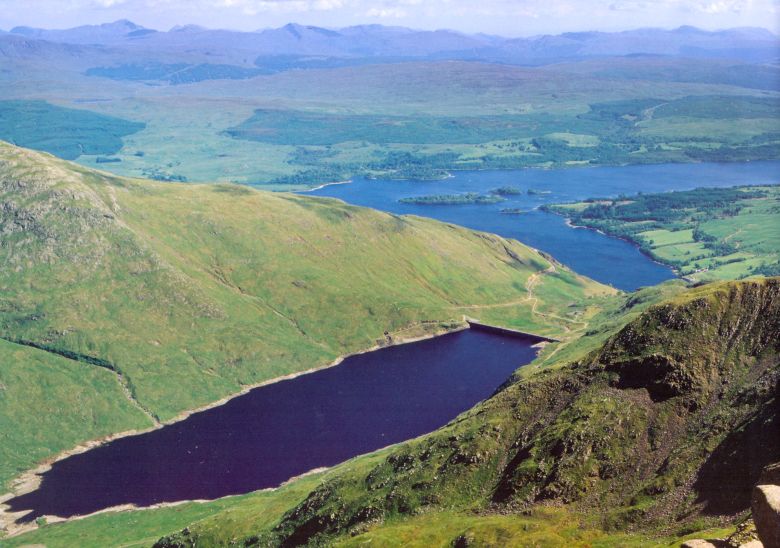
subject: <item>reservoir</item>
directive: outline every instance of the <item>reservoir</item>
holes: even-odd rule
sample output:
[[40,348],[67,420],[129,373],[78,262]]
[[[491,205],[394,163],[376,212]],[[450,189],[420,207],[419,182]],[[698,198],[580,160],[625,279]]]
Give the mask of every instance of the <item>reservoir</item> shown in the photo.
[[[613,167],[590,167],[552,170],[536,169],[493,171],[455,171],[452,178],[434,181],[393,181],[356,178],[352,183],[326,186],[311,192],[315,195],[335,197],[350,203],[399,214],[411,214],[428,217],[515,239],[548,253],[577,272],[617,288],[630,291],[642,286],[653,285],[674,277],[673,271],[644,255],[632,244],[591,230],[572,228],[559,216],[545,213],[535,209],[544,204],[577,201],[592,197],[608,197],[691,189],[699,187],[717,187],[754,184],[775,184],[780,182],[780,161],[765,162],[677,164]],[[430,195],[477,193],[484,194],[501,186],[513,186],[522,190],[523,194],[507,196],[502,203],[482,205],[424,205],[400,203],[399,199]],[[518,209],[525,212],[520,214],[501,214],[501,209]]]
[[387,348],[347,358],[337,366],[257,388],[218,407],[199,412],[182,421],[147,433],[120,439],[55,463],[37,490],[8,501],[12,511],[32,510],[24,518],[25,522],[42,515],[79,516],[121,504],[147,505],[193,499],[210,499],[277,486],[291,477],[433,431],[490,395],[518,368],[535,359],[537,339],[503,335],[471,329],[421,341]]

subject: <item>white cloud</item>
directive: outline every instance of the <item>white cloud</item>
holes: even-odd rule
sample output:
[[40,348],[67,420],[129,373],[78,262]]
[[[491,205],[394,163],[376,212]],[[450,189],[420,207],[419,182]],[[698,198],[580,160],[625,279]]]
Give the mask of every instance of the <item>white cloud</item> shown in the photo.
[[366,16],[372,18],[403,18],[407,16],[407,12],[405,10],[398,8],[372,8],[366,11]]
[[92,0],[92,2],[95,6],[104,8],[108,8],[126,3],[127,0]]
[[718,14],[731,12],[734,13],[738,13],[744,10],[746,6],[746,2],[742,1],[718,1],[714,2],[701,2],[698,8],[705,13],[712,14]]

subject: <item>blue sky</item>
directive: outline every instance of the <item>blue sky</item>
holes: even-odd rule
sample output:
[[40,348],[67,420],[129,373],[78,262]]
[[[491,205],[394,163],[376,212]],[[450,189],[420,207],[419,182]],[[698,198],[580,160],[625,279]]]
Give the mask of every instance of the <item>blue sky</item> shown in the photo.
[[777,33],[780,29],[780,0],[436,0],[0,0],[0,30],[20,25],[60,28],[105,22],[126,18],[148,27],[164,30],[179,24],[197,24],[213,28],[228,28],[246,30],[280,26],[290,21],[332,27],[369,23],[377,23],[427,29],[448,28],[469,32],[481,32],[511,36],[523,36],[579,30],[620,30],[648,26],[670,28],[682,25],[693,25],[708,29],[742,26],[761,26]]

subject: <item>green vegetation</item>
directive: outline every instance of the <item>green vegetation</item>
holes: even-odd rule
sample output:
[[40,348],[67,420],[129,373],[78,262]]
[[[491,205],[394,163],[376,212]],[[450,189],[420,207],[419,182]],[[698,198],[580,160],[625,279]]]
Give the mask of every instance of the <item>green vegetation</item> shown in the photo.
[[[611,337],[598,351],[570,367],[521,379],[435,434],[401,446],[364,472],[346,472],[325,482],[274,529],[276,536],[296,541],[355,531],[374,522],[449,508],[464,511],[525,507],[560,501],[594,517],[599,528],[623,531],[627,526],[667,528],[672,524],[682,532],[700,511],[705,516],[730,515],[748,508],[750,491],[762,467],[780,457],[780,440],[770,434],[778,419],[771,388],[780,373],[776,360],[767,358],[779,351],[774,336],[780,324],[779,300],[780,282],[776,280],[703,288],[649,310]],[[701,406],[724,387],[726,391],[714,408]],[[727,341],[718,331],[723,324],[735,329]],[[759,444],[762,457],[756,461],[739,456],[753,454]],[[696,523],[695,529],[717,522],[704,520]],[[711,354],[724,359],[713,363]],[[726,468],[740,474],[725,475]]]
[[[764,465],[780,458],[780,440],[771,434],[778,421],[773,385],[779,379],[776,333],[780,325],[780,278],[736,283],[718,283],[687,290],[677,282],[614,300],[615,306],[593,318],[596,329],[569,345],[569,357],[558,356],[541,371],[518,375],[491,398],[430,435],[348,461],[325,473],[301,503],[267,519],[261,506],[248,497],[235,506],[189,524],[184,532],[166,536],[156,546],[299,544],[359,545],[408,542],[442,547],[470,540],[508,544],[512,539],[535,540],[540,543],[605,546],[669,546],[679,538],[728,536],[734,528],[724,527],[724,520],[739,521],[748,507],[751,487]],[[77,528],[88,531],[97,526],[92,517]]]
[[[659,59],[601,60],[531,69],[479,63],[409,63],[285,73],[242,81],[277,64],[320,67],[333,61],[307,59],[258,59],[256,68],[205,64],[112,66],[99,90],[82,79],[86,66],[53,76],[47,66],[30,63],[23,78],[0,79],[4,98],[42,97],[59,104],[81,101],[91,111],[68,109],[41,101],[0,101],[0,137],[126,175],[142,175],[162,183],[113,177],[0,143],[0,262],[0,424],[5,424],[0,445],[0,483],[8,485],[19,473],[83,442],[153,425],[268,379],[329,363],[339,355],[403,339],[457,326],[464,315],[563,339],[544,348],[534,363],[518,371],[497,394],[435,433],[364,456],[275,490],[199,504],[97,515],[64,523],[40,522],[40,529],[1,541],[4,546],[149,546],[162,536],[159,546],[296,544],[377,545],[562,544],[596,546],[668,545],[701,529],[720,539],[746,511],[749,490],[763,463],[780,460],[777,405],[780,282],[776,279],[688,287],[680,280],[618,296],[516,242],[419,218],[381,214],[331,200],[265,193],[231,185],[184,185],[177,182],[221,180],[289,190],[361,175],[380,178],[442,178],[448,170],[701,161],[737,161],[780,158],[775,68]],[[780,274],[778,187],[746,187],[593,201],[552,207],[580,223],[636,241],[644,250],[697,281]],[[518,190],[507,186],[473,199],[497,199]],[[146,86],[148,79],[189,86]]]
[[[622,100],[589,104],[587,112],[577,114],[548,112],[458,117],[414,114],[410,116],[257,109],[252,117],[225,132],[232,137],[276,145],[297,145],[298,157],[293,162],[305,161],[307,177],[314,181],[332,180],[334,170],[342,179],[352,175],[382,175],[401,178],[435,178],[448,169],[501,169],[533,166],[598,165],[700,160],[719,161],[776,158],[780,155],[779,135],[769,129],[780,115],[780,104],[776,98],[744,96],[693,96],[670,100],[650,98]],[[345,163],[334,150],[343,143],[361,143],[380,147],[372,159]],[[402,153],[392,150],[400,145],[416,145],[417,151]],[[298,184],[302,181],[294,176],[275,179],[277,183]],[[737,120],[744,122],[739,133],[726,128]],[[447,145],[446,151],[433,153],[425,151],[436,145]],[[751,124],[756,125],[756,131],[744,130]],[[301,150],[309,150],[304,160],[300,155]],[[406,155],[400,163],[398,154]]]
[[[780,327],[780,279],[711,284],[688,290],[680,280],[624,296],[611,296],[512,242],[420,219],[392,217],[328,200],[265,194],[242,187],[159,184],[106,177],[11,147],[4,147],[5,170],[23,167],[40,186],[22,197],[28,207],[48,191],[75,201],[67,218],[41,218],[38,226],[58,226],[56,250],[26,241],[23,254],[68,252],[83,265],[95,261],[80,248],[85,245],[115,272],[118,265],[89,229],[90,223],[110,223],[117,215],[171,267],[212,301],[209,315],[225,306],[235,306],[204,282],[202,253],[210,231],[216,231],[224,251],[210,273],[242,296],[259,294],[251,278],[227,253],[253,256],[230,235],[246,230],[255,212],[270,219],[265,229],[251,232],[253,239],[284,224],[287,242],[311,241],[326,226],[329,238],[304,251],[336,252],[331,242],[347,227],[360,222],[348,246],[351,253],[363,252],[361,268],[371,268],[371,253],[354,249],[366,238],[384,254],[396,253],[381,241],[401,231],[405,245],[416,246],[408,228],[424,239],[412,260],[436,269],[429,255],[432,240],[448,255],[449,277],[439,291],[460,287],[451,258],[456,245],[469,256],[482,248],[479,262],[464,265],[471,269],[499,270],[509,284],[518,271],[521,299],[486,298],[442,306],[431,300],[428,310],[446,310],[450,319],[465,314],[487,321],[555,333],[565,341],[547,347],[535,363],[522,369],[495,395],[433,434],[345,462],[322,475],[300,479],[279,490],[169,508],[108,514],[46,527],[9,539],[13,544],[100,545],[111,535],[114,543],[146,546],[155,535],[164,535],[158,546],[324,542],[351,545],[399,538],[431,545],[449,545],[456,541],[510,542],[519,538],[597,546],[663,545],[700,530],[723,526],[722,516],[744,515],[753,481],[764,463],[780,458],[780,443],[767,430],[777,423],[774,387],[778,378],[776,333]],[[149,392],[130,361],[134,348],[115,334],[93,333],[36,342],[29,324],[46,321],[56,303],[34,301],[34,293],[23,293],[39,310],[35,320],[18,305],[4,305],[4,325],[29,332],[13,336],[46,346],[49,351],[13,346],[111,376],[118,370],[128,376],[136,403],[159,407],[157,400],[138,397]],[[281,265],[257,284],[285,287],[288,274],[294,288],[307,290],[322,276],[332,285],[321,265],[316,277],[302,278],[291,261],[274,255],[275,240],[263,239],[264,265]],[[122,291],[159,305],[160,297],[175,289],[178,309],[198,296],[180,282],[149,298],[151,287]],[[149,276],[119,229],[103,224],[99,233],[118,239],[137,276]],[[318,327],[268,295],[263,297],[311,337],[319,337]],[[331,317],[342,326],[370,318],[352,301],[347,315],[340,316],[341,304],[326,302]],[[159,343],[169,337],[151,309],[143,306],[144,322],[152,322]],[[240,217],[231,226],[208,213],[214,203]],[[185,208],[205,229],[170,215],[186,200]],[[123,319],[139,317],[125,302],[109,302]],[[164,369],[166,353],[153,344],[142,347]],[[78,358],[105,359],[106,368],[53,355],[52,350]],[[232,332],[247,325],[218,332],[224,343],[243,344]],[[73,302],[90,302],[78,295],[78,281],[64,287]],[[196,355],[201,363],[220,353],[203,345]],[[378,308],[382,301],[374,278],[371,303]],[[207,365],[213,373],[225,376],[216,359]],[[664,235],[669,243],[683,242],[683,235]],[[441,269],[426,280],[428,285],[446,272]],[[347,274],[356,292],[359,274]],[[177,345],[195,346],[176,333]],[[234,367],[251,372],[244,362],[233,360]],[[54,430],[41,416],[40,430]],[[299,221],[318,228],[301,232]],[[300,305],[313,309],[319,305],[305,299]],[[196,330],[201,319],[185,318]],[[40,287],[47,277],[38,275],[33,283]],[[176,256],[185,252],[189,268]],[[404,285],[409,300],[415,286]],[[463,278],[473,286],[474,273]],[[167,387],[167,398],[179,396]],[[95,278],[88,279],[94,295]]]
[[544,209],[569,217],[574,224],[598,229],[612,235],[629,239],[637,244],[647,253],[657,260],[671,265],[682,274],[696,280],[737,279],[753,275],[780,275],[780,226],[777,221],[780,210],[780,186],[751,186],[731,188],[705,188],[680,192],[649,194],[606,200],[593,199],[581,203],[545,206]]
[[475,193],[464,193],[466,194],[421,196],[415,197],[403,198],[398,201],[401,203],[423,205],[453,205],[476,204],[482,205],[493,204],[505,201],[505,199],[499,195],[495,194],[482,195]]
[[[0,423],[11,424],[27,412],[31,427],[15,429],[13,444],[2,444],[9,457],[0,479],[4,485],[18,473],[72,444],[133,427],[150,426],[267,380],[330,363],[340,356],[386,343],[418,336],[459,326],[465,313],[477,317],[484,308],[496,322],[526,322],[535,331],[557,337],[566,335],[569,322],[562,314],[571,304],[613,291],[579,276],[517,242],[421,218],[393,216],[328,199],[262,192],[240,186],[161,183],[112,177],[35,152],[0,143],[0,229],[4,234],[0,259],[6,267],[0,271],[0,337],[34,346],[68,364],[85,394],[39,383],[39,389],[6,396],[9,407],[1,407]],[[114,393],[114,423],[98,416],[92,421],[73,422],[71,435],[63,437],[62,415],[76,417],[105,405],[103,398]],[[561,314],[540,314],[543,304]],[[57,413],[36,412],[56,405]],[[100,392],[89,388],[102,381]]]
[[[47,65],[25,64],[23,78],[0,80],[0,90],[6,99],[38,97],[59,105],[75,103],[95,114],[146,123],[143,130],[124,136],[110,152],[123,161],[97,164],[109,152],[68,146],[67,157],[120,174],[173,180],[240,182],[275,190],[303,188],[356,176],[429,179],[445,177],[450,170],[706,161],[738,161],[780,158],[776,93],[711,83],[727,72],[745,80],[770,81],[766,68],[744,65],[724,67],[722,63],[702,60],[693,68],[687,60],[633,59],[608,66],[595,60],[532,69],[474,62],[395,63],[302,70],[244,78],[257,68],[246,66],[250,59],[225,61],[244,65],[219,66],[191,60],[129,65],[119,57],[112,63],[109,56],[100,63],[124,79],[105,79],[96,87],[96,79],[83,74],[95,64],[63,67],[54,74]],[[181,78],[187,85],[148,85],[150,75],[165,82]],[[77,140],[72,122],[55,134]],[[264,60],[258,70],[276,71],[272,63],[290,60]],[[685,75],[695,73],[707,77],[685,83]],[[46,143],[31,140],[29,146],[46,149]]]
[[537,509],[528,515],[501,515],[479,516],[467,513],[445,512],[392,521],[353,537],[341,538],[334,544],[339,547],[384,546],[406,546],[423,548],[437,546],[571,546],[575,547],[608,546],[644,546],[642,537],[619,534],[610,535],[584,524],[577,516],[573,516],[563,509]]
[[351,141],[367,141],[378,144],[400,143],[427,144],[439,143],[470,144],[511,138],[524,128],[527,121],[521,116],[485,116],[477,118],[458,118],[423,116],[408,117],[404,116],[387,116],[368,114],[336,114],[282,111],[260,109],[250,118],[238,126],[227,130],[228,134],[236,138],[253,140],[270,143],[303,146],[317,145],[322,146]]
[[3,425],[0,449],[0,477],[5,482],[26,470],[32,465],[89,439],[98,439],[114,433],[151,426],[148,417],[124,395],[125,388],[114,373],[104,368],[94,366],[48,352],[0,339],[0,421]]
[[741,97],[727,98],[715,96],[699,96],[695,97],[688,97],[672,102],[661,105],[654,109],[652,114],[654,118],[683,117],[705,119],[709,118],[722,119],[734,119],[777,118],[780,114],[780,103],[776,98],[760,97]]
[[[83,110],[65,108],[42,101],[7,100],[0,102],[0,139],[22,146],[45,151],[66,159],[74,159],[83,154],[92,155],[114,154],[123,148],[122,137],[138,132],[144,128],[145,124]],[[119,162],[118,158],[109,161]]]

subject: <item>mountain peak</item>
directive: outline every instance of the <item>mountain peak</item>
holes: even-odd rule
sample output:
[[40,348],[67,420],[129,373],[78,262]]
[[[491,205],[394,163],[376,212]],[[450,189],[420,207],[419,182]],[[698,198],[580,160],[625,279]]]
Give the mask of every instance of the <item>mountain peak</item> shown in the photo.
[[705,31],[694,26],[688,25],[684,25],[679,27],[672,32],[683,34],[705,34]]
[[100,24],[100,28],[106,29],[129,30],[138,30],[144,28],[127,19],[120,19],[113,22]]
[[337,37],[342,35],[339,32],[332,30],[320,27],[308,25],[303,25],[291,22],[281,28],[299,39],[301,39],[306,33],[314,33],[323,35],[329,37]]
[[187,24],[185,25],[177,25],[171,28],[169,32],[173,33],[196,32],[201,32],[209,30],[201,25],[191,24]]

